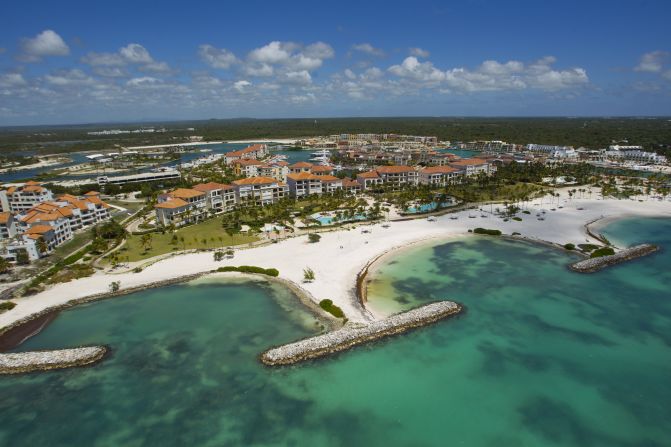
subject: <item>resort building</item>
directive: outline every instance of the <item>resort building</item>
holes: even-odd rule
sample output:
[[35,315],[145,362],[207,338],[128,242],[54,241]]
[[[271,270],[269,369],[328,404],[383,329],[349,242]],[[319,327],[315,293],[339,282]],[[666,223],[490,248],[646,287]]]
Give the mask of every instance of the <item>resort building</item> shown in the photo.
[[229,165],[235,161],[242,159],[258,159],[266,157],[268,154],[268,150],[266,145],[262,144],[255,144],[245,148],[241,150],[229,152],[225,154],[225,162]]
[[574,148],[570,146],[557,146],[549,145],[531,144],[527,144],[526,149],[529,152],[545,155],[551,158],[560,158],[558,159],[568,158],[577,159],[578,154]]
[[317,165],[310,167],[310,171],[312,174],[319,175],[331,175],[331,177],[334,173],[334,168],[331,166]]
[[471,158],[467,159],[462,159],[451,162],[449,166],[453,167],[463,172],[464,175],[469,176],[477,175],[481,173],[487,175],[493,174],[496,170],[496,166],[486,160],[478,158]]
[[463,173],[458,169],[450,166],[433,166],[422,168],[419,172],[419,184],[443,187],[449,184],[457,182]]
[[342,179],[342,187],[343,189],[346,193],[355,195],[360,193],[362,190],[362,185],[358,181],[345,178],[346,179]]
[[247,204],[253,206],[262,206],[275,203],[288,195],[288,186],[270,177],[252,177],[234,181],[232,186],[236,189],[236,202],[240,204]]
[[11,186],[6,189],[0,190],[0,203],[3,212],[11,212],[18,213],[26,211],[38,204],[46,201],[53,200],[53,195],[51,191],[43,187],[37,182],[30,181],[21,186]]
[[16,222],[12,213],[8,212],[0,212],[0,239],[6,239],[13,238],[17,233],[17,229]]
[[291,174],[287,175],[287,183],[289,190],[290,196],[297,198],[303,197],[314,194],[322,194],[322,177],[308,172],[301,172],[299,173]]
[[259,175],[259,168],[265,164],[263,162],[255,159],[239,159],[232,162],[234,168],[234,172],[236,176],[255,177]]
[[202,192],[206,194],[206,207],[212,212],[216,214],[233,210],[236,204],[236,197],[235,188],[230,185],[223,184],[212,182],[195,185],[192,189]]
[[356,180],[361,186],[362,191],[368,190],[377,186],[382,185],[382,180],[376,171],[369,171],[357,174]]
[[158,171],[127,175],[110,177],[108,176],[99,176],[96,182],[100,185],[110,184],[121,185],[136,183],[153,182],[158,181],[175,180],[180,178],[181,176],[180,172],[174,169],[166,168]]
[[418,173],[413,166],[379,166],[375,170],[381,179],[383,184],[388,185],[396,189],[409,185],[414,186],[418,184]]
[[642,146],[629,146],[611,145],[607,151],[605,151],[606,158],[612,159],[618,161],[631,161],[640,163],[659,164],[664,164],[667,162],[667,158],[654,152],[644,152]]
[[310,170],[315,166],[311,163],[307,162],[298,162],[288,166],[289,170],[290,173],[294,174],[304,172],[310,172]]
[[206,217],[208,210],[206,196],[205,192],[194,189],[179,188],[162,195],[158,197],[158,203],[155,207],[157,224],[164,226],[174,225],[179,226],[200,221]]

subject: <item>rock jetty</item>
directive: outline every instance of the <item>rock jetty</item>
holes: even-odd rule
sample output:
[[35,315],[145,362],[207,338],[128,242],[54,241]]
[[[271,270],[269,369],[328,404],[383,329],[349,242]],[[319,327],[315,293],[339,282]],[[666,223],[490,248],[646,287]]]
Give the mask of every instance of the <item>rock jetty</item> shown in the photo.
[[362,326],[347,325],[335,331],[273,348],[261,354],[260,359],[266,365],[272,366],[293,364],[307,360],[325,356],[349,349],[355,346],[377,340],[388,336],[402,333],[411,329],[427,325],[461,312],[462,308],[459,304],[449,301],[439,301]]
[[624,262],[648,255],[657,251],[660,248],[651,244],[643,244],[625,249],[615,254],[611,255],[588,259],[577,262],[570,265],[569,268],[574,271],[584,273],[589,273],[598,271],[606,267]]
[[0,353],[0,374],[14,374],[65,368],[88,365],[102,359],[107,352],[107,348],[103,346],[96,346],[92,347],[84,347],[68,349],[44,351],[37,351],[17,353]]

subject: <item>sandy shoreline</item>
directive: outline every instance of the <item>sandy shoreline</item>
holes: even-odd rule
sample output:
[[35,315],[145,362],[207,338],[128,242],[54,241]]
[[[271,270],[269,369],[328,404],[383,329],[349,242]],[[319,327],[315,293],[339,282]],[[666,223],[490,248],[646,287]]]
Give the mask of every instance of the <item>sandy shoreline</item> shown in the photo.
[[[585,223],[599,219],[626,216],[671,217],[671,202],[587,199],[564,199],[560,204],[563,208],[536,200],[527,205],[531,215],[521,214],[523,222],[507,221],[494,217],[480,218],[480,212],[466,210],[438,217],[434,223],[423,219],[391,223],[389,228],[383,228],[381,224],[361,225],[357,228],[321,233],[322,239],[317,243],[308,243],[305,236],[287,239],[278,243],[237,251],[234,258],[218,262],[214,261],[212,252],[191,253],[168,258],[152,264],[139,273],[128,272],[111,274],[99,272],[90,277],[56,285],[34,296],[13,300],[18,304],[15,308],[0,315],[0,330],[48,309],[57,307],[95,295],[108,294],[110,282],[119,281],[122,293],[172,280],[177,276],[202,275],[223,266],[253,265],[265,268],[276,268],[280,271],[279,279],[287,285],[293,285],[299,293],[308,297],[315,305],[322,299],[330,299],[342,309],[351,321],[365,323],[378,318],[368,310],[361,307],[356,291],[356,277],[375,257],[402,256],[402,251],[394,251],[421,242],[429,242],[467,235],[470,228],[481,227],[499,229],[506,235],[517,231],[526,240],[558,244],[596,242],[585,233]],[[303,270],[307,267],[312,268],[316,276],[315,282],[303,283]],[[546,210],[545,220],[538,221],[535,214],[542,209]],[[361,233],[362,228],[368,229],[371,233]],[[468,214],[479,216],[471,219]]]

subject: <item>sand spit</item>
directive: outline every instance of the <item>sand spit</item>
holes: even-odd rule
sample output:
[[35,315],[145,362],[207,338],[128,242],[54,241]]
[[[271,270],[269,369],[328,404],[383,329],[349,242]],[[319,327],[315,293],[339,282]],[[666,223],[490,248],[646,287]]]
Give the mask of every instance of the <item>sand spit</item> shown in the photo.
[[604,268],[651,254],[659,250],[659,247],[651,244],[642,244],[625,249],[613,255],[605,256],[583,260],[572,264],[568,267],[572,270],[581,273],[590,273],[598,271]]
[[107,352],[107,348],[103,346],[95,346],[93,347],[84,347],[68,349],[45,351],[39,351],[16,353],[6,353],[0,354],[0,374],[15,374],[66,368],[80,366],[89,365],[102,359]]
[[458,313],[463,309],[459,304],[449,301],[441,301],[419,307],[363,326],[357,325],[348,325],[335,331],[302,340],[271,349],[261,354],[261,361],[268,366],[287,365],[293,364],[307,360],[325,356],[349,349],[355,346],[377,340],[388,336],[402,333],[414,328],[428,325]]

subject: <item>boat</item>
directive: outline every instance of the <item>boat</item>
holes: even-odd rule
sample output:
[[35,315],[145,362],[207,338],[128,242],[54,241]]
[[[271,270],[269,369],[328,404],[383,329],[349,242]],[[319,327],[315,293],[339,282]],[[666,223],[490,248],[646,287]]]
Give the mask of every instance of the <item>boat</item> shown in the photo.
[[453,220],[457,220],[458,218],[458,216],[451,216],[450,219]]

